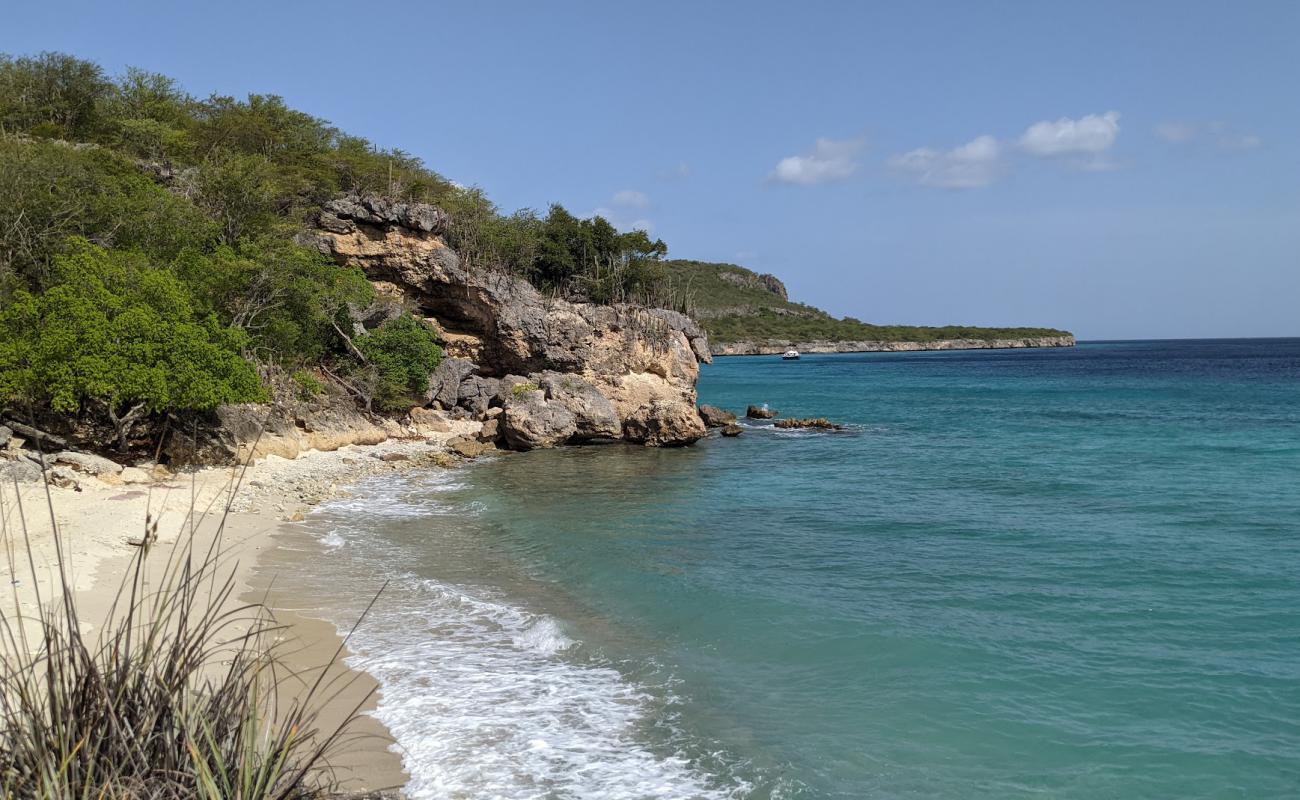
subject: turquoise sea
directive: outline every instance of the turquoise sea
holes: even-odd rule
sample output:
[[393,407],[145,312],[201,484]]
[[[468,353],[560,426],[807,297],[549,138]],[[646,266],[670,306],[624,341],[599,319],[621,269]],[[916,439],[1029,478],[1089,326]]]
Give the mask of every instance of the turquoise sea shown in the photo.
[[356,637],[356,663],[377,675],[385,691],[378,713],[404,747],[414,798],[1279,798],[1300,796],[1300,340],[1091,342],[1063,350],[995,351],[729,358],[702,369],[700,400],[736,410],[762,402],[785,414],[825,416],[850,426],[840,433],[783,432],[755,422],[741,437],[667,451],[608,445],[506,456],[451,471],[369,480],[350,498],[324,505],[303,525],[305,554],[283,579],[314,587],[313,605],[345,627],[384,580],[392,581]]

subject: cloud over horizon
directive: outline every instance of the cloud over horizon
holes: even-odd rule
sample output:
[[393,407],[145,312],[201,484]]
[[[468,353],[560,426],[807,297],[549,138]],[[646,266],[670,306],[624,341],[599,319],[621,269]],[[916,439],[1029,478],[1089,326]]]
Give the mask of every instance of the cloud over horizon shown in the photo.
[[638,190],[628,189],[623,189],[614,194],[611,200],[613,205],[630,208],[643,209],[650,207],[650,200],[647,194]]
[[889,158],[884,163],[894,173],[907,176],[924,186],[952,189],[982,188],[993,184],[1009,170],[1012,155],[1017,151],[1037,158],[1060,160],[1075,169],[1092,172],[1113,171],[1121,166],[1106,155],[1119,135],[1119,112],[1109,110],[1103,114],[1090,114],[1078,119],[1063,117],[1055,121],[1045,120],[1032,124],[1015,140],[1000,141],[992,135],[982,135],[963,145],[944,151],[924,146]]
[[1120,113],[1112,110],[1099,115],[1090,114],[1076,120],[1064,117],[1054,121],[1042,121],[1032,124],[1020,137],[1019,144],[1022,149],[1035,156],[1046,157],[1065,155],[1100,155],[1114,145],[1120,130]]
[[1212,122],[1167,121],[1156,125],[1154,131],[1157,137],[1168,143],[1178,145],[1197,143],[1209,143],[1219,150],[1232,152],[1256,149],[1263,145],[1263,140],[1258,135],[1237,130],[1225,122],[1217,120]]
[[810,152],[781,159],[767,178],[771,182],[798,185],[813,185],[843,180],[852,176],[859,167],[858,156],[866,145],[865,137],[837,140],[819,137]]
[[889,168],[897,173],[909,175],[922,185],[941,188],[960,189],[980,188],[995,182],[1002,172],[1001,157],[1001,146],[992,135],[983,135],[963,145],[944,151],[923,147],[889,158],[886,163]]

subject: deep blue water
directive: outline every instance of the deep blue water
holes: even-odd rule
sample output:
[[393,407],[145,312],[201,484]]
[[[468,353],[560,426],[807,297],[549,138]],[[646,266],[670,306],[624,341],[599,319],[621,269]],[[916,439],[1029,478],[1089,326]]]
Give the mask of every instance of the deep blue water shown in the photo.
[[787,415],[825,416],[850,426],[840,433],[782,432],[757,424],[736,440],[712,439],[689,449],[585,448],[503,457],[454,472],[369,483],[350,501],[325,507],[307,524],[330,548],[310,566],[335,612],[355,609],[381,575],[397,576],[357,643],[361,659],[386,686],[380,713],[407,747],[416,797],[1265,798],[1300,795],[1300,339],[1092,343],[1069,349],[719,359],[702,371],[700,400],[736,410],[763,402]]

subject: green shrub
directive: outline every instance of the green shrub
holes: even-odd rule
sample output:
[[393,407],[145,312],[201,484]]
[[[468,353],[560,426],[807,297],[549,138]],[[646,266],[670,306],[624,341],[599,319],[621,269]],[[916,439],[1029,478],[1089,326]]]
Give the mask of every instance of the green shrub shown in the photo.
[[541,387],[538,384],[530,382],[523,382],[514,385],[511,391],[514,398],[518,399],[523,397],[529,393],[537,390]]
[[291,378],[296,387],[299,399],[305,402],[313,399],[325,393],[325,385],[313,374],[305,370],[299,370],[294,372]]
[[82,240],[74,243],[70,254],[56,258],[53,286],[39,295],[22,290],[0,310],[0,400],[73,414],[85,407],[105,416],[113,426],[120,448],[125,449],[131,428],[145,414],[170,410],[209,410],[222,403],[258,401],[265,397],[257,372],[238,352],[247,340],[241,332],[218,324],[215,318],[196,316],[188,290],[172,271],[153,267],[140,253],[107,250]]
[[370,396],[382,409],[397,410],[423,401],[423,396],[428,389],[428,378],[441,360],[442,353],[431,330],[410,315],[404,315],[382,325],[374,331],[356,339],[355,345],[366,360],[373,373]]

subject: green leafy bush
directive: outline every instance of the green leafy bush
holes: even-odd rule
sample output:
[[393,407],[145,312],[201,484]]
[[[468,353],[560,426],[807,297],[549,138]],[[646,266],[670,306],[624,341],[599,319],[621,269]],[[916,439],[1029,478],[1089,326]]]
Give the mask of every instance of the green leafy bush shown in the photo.
[[374,331],[356,339],[355,345],[367,361],[374,374],[372,398],[381,408],[392,410],[404,408],[423,401],[423,395],[428,389],[428,378],[441,359],[442,353],[431,330],[410,315],[404,315],[382,325]]
[[313,374],[305,370],[296,370],[291,377],[296,388],[299,399],[303,401],[309,401],[325,393],[325,385]]
[[259,401],[265,397],[257,372],[239,353],[248,340],[241,331],[221,326],[214,317],[196,315],[188,289],[170,270],[152,267],[146,257],[137,252],[108,250],[81,240],[73,243],[71,253],[55,259],[53,285],[40,295],[21,290],[0,311],[0,398],[7,402],[73,414],[86,408],[104,415],[113,426],[120,447],[125,449],[132,426],[147,413],[175,410],[209,410],[221,403]]

